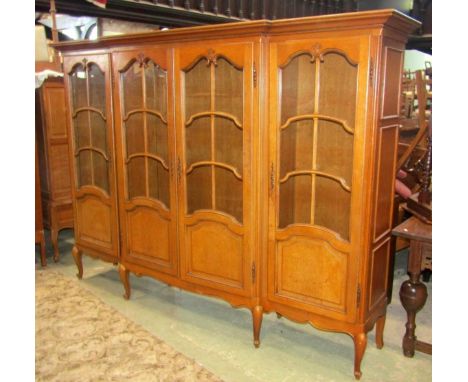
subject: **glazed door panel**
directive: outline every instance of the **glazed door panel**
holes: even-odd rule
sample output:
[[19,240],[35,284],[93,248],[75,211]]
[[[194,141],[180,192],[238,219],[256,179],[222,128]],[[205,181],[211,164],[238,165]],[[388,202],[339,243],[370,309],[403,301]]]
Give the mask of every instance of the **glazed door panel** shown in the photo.
[[181,191],[179,200],[180,210],[181,276],[192,282],[246,296],[250,295],[252,289],[251,218],[252,210],[251,195],[252,171],[251,167],[252,155],[251,141],[253,90],[253,43],[236,43],[210,45],[202,44],[189,46],[178,49],[176,59],[176,85],[180,109],[176,112],[178,131],[178,174]]
[[173,179],[175,141],[172,102],[172,75],[171,60],[172,50],[143,48],[113,54],[115,107],[116,123],[116,146],[119,174],[119,207],[122,243],[122,256],[123,260],[171,274],[177,274],[176,206],[177,202],[175,185]]
[[113,122],[111,104],[109,63],[108,54],[101,55],[73,56],[65,58],[64,65],[69,92],[69,104],[71,112],[71,152],[74,174],[73,178],[75,219],[75,237],[78,245],[84,246],[117,258],[118,254],[118,226],[117,222],[114,174],[113,141]]
[[365,117],[358,104],[365,101],[358,87],[366,83],[367,63],[365,56],[366,43],[357,38],[341,41],[327,40],[309,40],[280,43],[271,45],[270,132],[270,170],[268,284],[268,298],[272,301],[339,319],[352,319],[357,303],[357,254],[353,250],[353,216],[359,203],[353,192],[355,182],[359,182],[358,160],[356,152],[360,150],[355,134]]

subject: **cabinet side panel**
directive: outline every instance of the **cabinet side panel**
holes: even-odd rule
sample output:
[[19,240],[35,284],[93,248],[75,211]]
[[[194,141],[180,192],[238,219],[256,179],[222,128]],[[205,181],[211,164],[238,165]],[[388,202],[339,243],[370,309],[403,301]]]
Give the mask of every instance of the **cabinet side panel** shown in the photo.
[[61,198],[71,200],[71,191],[70,170],[68,158],[68,144],[58,144],[50,146],[50,150],[49,157],[52,169],[51,176],[53,184],[53,188],[52,192],[55,199]]
[[388,46],[386,45],[384,55],[384,73],[383,94],[383,98],[381,114],[381,119],[394,118],[399,116],[400,102],[401,73],[401,69],[403,64],[403,50]]
[[379,303],[380,300],[386,296],[387,284],[388,276],[387,278],[388,271],[390,248],[390,238],[387,238],[383,243],[372,251],[371,266],[371,282],[369,304],[369,310],[372,310],[375,305]]
[[376,188],[376,193],[374,223],[374,242],[390,232],[392,221],[392,201],[394,195],[395,157],[395,153],[397,148],[398,132],[398,125],[383,127],[379,132],[378,145],[378,150],[376,158],[376,166],[377,170],[376,177],[377,181]]
[[45,94],[45,102],[46,118],[48,126],[49,139],[56,138],[66,138],[67,136],[66,114],[65,97],[65,92],[62,85],[58,87],[49,87]]

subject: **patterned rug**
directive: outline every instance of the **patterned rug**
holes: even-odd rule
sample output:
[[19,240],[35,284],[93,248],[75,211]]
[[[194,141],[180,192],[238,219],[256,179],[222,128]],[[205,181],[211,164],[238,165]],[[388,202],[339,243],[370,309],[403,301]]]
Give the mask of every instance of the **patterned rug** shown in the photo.
[[79,286],[78,282],[65,277],[56,271],[44,270],[36,270],[36,329],[35,342],[36,350],[35,361],[36,381],[139,381],[222,381],[191,359],[176,351],[168,345],[125,317],[120,313],[100,300],[91,293]]

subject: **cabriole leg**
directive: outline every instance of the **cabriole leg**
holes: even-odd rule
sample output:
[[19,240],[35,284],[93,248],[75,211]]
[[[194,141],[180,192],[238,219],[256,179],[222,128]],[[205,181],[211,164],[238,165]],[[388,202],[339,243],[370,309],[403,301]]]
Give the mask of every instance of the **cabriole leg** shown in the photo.
[[82,257],[82,252],[83,251],[79,250],[75,245],[72,250],[72,255],[74,259],[76,265],[78,269],[78,273],[75,275],[80,279],[82,279],[83,272]]
[[55,228],[51,228],[51,240],[53,248],[54,256],[53,255],[54,262],[58,262],[59,260],[58,240],[58,230]]
[[384,344],[383,337],[384,327],[385,325],[386,315],[382,315],[384,316],[379,317],[376,323],[376,335],[375,339],[377,348],[379,349],[383,348]]
[[353,334],[353,338],[355,350],[354,371],[355,378],[358,380],[361,378],[362,374],[360,366],[366,349],[367,343],[367,335],[368,334],[364,333]]
[[254,345],[257,349],[260,345],[260,335],[261,327],[263,316],[263,307],[258,305],[252,309],[253,322],[254,340]]
[[45,237],[43,231],[42,231],[39,245],[40,249],[40,255],[41,265],[42,267],[46,267],[47,266],[46,255],[46,248]]
[[130,297],[131,293],[129,279],[129,272],[125,267],[124,265],[120,264],[119,265],[119,273],[121,281],[123,284],[125,292],[124,297],[127,301]]

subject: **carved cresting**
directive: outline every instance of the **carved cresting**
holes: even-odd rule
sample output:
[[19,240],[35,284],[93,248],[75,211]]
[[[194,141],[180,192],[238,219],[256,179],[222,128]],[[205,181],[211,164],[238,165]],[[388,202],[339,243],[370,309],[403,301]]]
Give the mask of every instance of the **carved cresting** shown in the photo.
[[214,65],[216,68],[217,64],[217,60],[218,56],[216,54],[213,49],[209,49],[206,56],[207,62],[207,66]]
[[142,52],[137,55],[137,59],[136,59],[138,63],[140,68],[142,67],[146,68],[148,64],[147,65],[147,61],[145,61],[145,56]]
[[317,44],[316,44],[312,47],[310,51],[311,57],[311,63],[315,62],[317,58],[318,58],[320,62],[324,62],[324,58],[323,53],[321,46],[318,42]]

